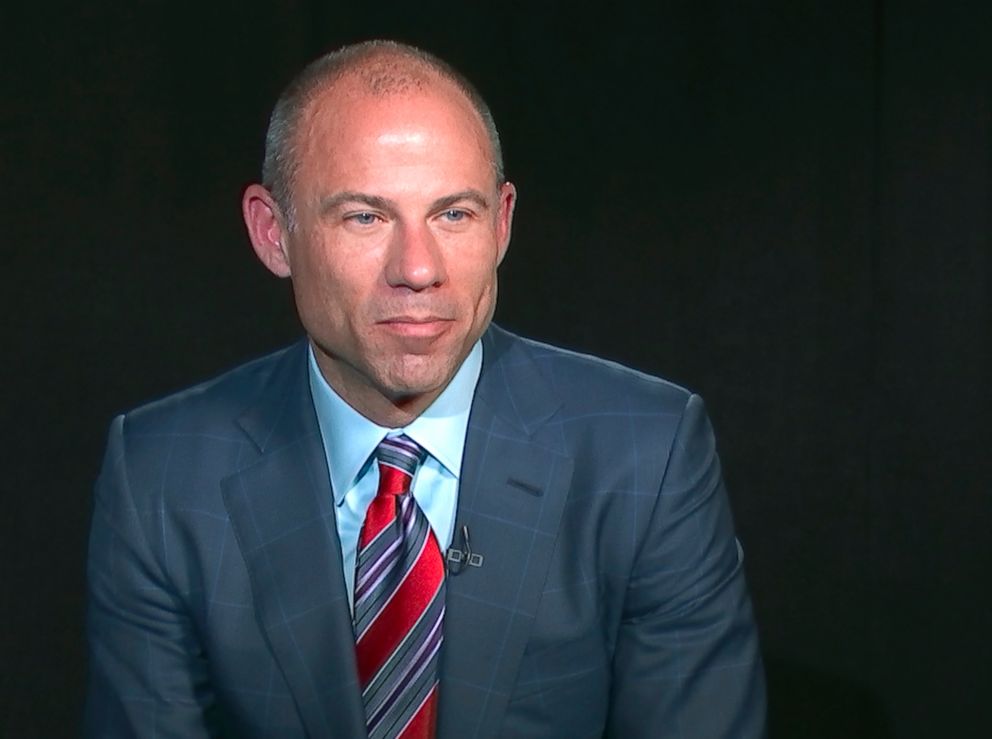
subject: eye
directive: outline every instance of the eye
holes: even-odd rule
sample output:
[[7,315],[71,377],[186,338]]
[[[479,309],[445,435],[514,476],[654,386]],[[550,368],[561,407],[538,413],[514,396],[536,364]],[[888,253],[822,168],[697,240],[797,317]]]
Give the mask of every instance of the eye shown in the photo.
[[442,217],[449,222],[456,223],[465,220],[468,215],[464,210],[456,209],[448,209],[442,213]]
[[367,226],[372,225],[377,221],[378,217],[374,214],[370,212],[360,212],[348,216],[347,219],[359,225]]

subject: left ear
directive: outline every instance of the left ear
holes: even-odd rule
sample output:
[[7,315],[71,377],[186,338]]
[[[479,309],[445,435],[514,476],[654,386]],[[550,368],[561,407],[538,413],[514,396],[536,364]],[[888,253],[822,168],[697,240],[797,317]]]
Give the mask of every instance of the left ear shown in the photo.
[[279,277],[289,277],[291,272],[286,243],[287,234],[283,225],[284,220],[277,203],[267,189],[256,183],[247,187],[243,195],[242,202],[243,216],[253,248],[260,260],[271,272]]
[[506,253],[511,238],[512,222],[516,198],[516,187],[508,181],[499,186],[499,199],[497,215],[496,230],[498,249],[497,266],[501,263]]

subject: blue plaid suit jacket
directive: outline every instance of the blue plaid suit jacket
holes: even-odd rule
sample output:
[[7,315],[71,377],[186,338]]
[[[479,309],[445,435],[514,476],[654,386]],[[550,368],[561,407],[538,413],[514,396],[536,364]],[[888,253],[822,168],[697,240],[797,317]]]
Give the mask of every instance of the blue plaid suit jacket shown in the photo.
[[[484,336],[484,366],[470,417],[457,510],[457,531],[468,525],[473,550],[484,555],[484,564],[448,578],[438,737],[758,737],[764,735],[765,687],[752,613],[712,433],[700,399],[671,384],[604,361],[527,341],[492,326]],[[209,382],[115,419],[96,491],[88,560],[90,672],[85,720],[86,735],[96,737],[365,737],[365,729],[328,474],[308,386],[304,342]]]

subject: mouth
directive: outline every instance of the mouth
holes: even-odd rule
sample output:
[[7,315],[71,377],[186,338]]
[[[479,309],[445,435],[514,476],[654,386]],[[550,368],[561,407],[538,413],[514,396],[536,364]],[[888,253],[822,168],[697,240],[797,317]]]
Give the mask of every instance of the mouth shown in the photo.
[[441,334],[453,323],[453,319],[444,318],[435,316],[404,316],[393,317],[379,321],[378,325],[391,333],[404,337],[417,338],[434,338]]

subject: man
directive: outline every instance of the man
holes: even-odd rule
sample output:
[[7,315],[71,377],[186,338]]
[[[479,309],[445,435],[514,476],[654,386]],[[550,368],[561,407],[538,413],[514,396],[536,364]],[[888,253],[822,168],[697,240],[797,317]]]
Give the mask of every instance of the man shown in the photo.
[[516,192],[504,177],[496,128],[482,99],[446,64],[409,46],[375,42],[346,48],[314,62],[285,92],[272,115],[262,185],[247,187],[242,207],[253,248],[270,271],[291,281],[307,341],[115,420],[96,494],[89,558],[91,674],[85,726],[91,736],[403,737],[757,737],[764,733],[764,685],[753,620],[710,427],[699,399],[673,385],[606,362],[521,339],[490,325],[496,298],[496,274],[509,242]]

